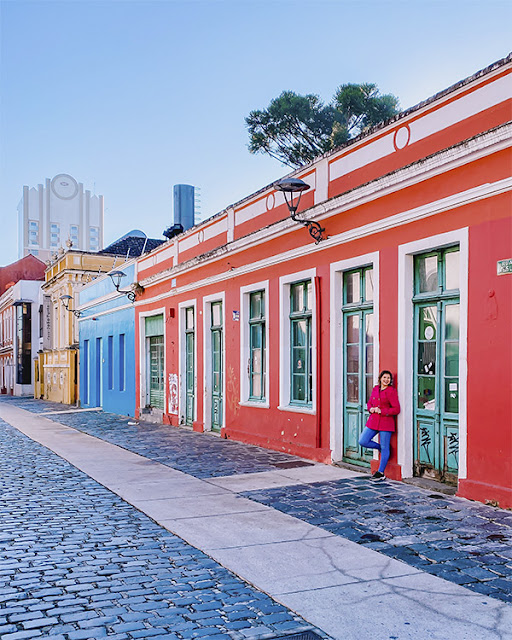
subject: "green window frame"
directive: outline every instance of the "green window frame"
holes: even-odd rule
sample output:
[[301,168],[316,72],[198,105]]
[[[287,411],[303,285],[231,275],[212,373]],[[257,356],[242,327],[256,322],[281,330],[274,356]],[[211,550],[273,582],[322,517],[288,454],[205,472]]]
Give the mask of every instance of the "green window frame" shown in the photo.
[[290,284],[290,404],[302,406],[312,406],[313,394],[312,353],[312,308],[313,288],[311,279]]
[[263,402],[266,398],[266,325],[265,294],[264,290],[260,290],[251,293],[249,297],[249,400]]
[[343,277],[343,311],[348,311],[353,308],[372,307],[374,298],[374,285],[373,278],[374,272],[373,265],[363,267],[344,272]]
[[414,300],[417,301],[425,298],[430,299],[434,297],[446,295],[451,298],[454,294],[459,296],[459,271],[460,247],[456,245],[444,249],[431,251],[414,257]]

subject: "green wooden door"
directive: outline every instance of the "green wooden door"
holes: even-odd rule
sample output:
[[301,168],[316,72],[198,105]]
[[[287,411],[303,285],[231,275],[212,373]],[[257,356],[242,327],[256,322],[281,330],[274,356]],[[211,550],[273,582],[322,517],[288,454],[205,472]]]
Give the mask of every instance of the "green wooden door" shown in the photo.
[[372,459],[372,451],[359,446],[359,439],[368,418],[368,414],[366,406],[373,386],[374,366],[373,362],[374,348],[373,280],[373,270],[370,266],[344,273],[343,281],[343,337],[344,363],[343,386],[343,457],[344,461],[367,467]]
[[223,339],[222,316],[222,302],[216,302],[211,304],[211,386],[212,390],[211,395],[211,427],[213,431],[220,431],[222,426],[223,406],[223,396],[222,392],[223,382],[223,370],[222,347]]
[[186,369],[185,373],[186,379],[186,399],[185,422],[188,425],[192,425],[194,419],[195,397],[195,367],[194,363],[195,355],[195,336],[193,330],[187,330],[186,335],[186,360],[185,365]]
[[163,336],[153,336],[148,339],[149,365],[149,402],[150,406],[155,408],[164,409],[164,343]]
[[458,293],[458,280],[450,271],[458,267],[458,251],[451,249],[417,257],[416,279],[418,284],[417,288],[414,315],[415,338],[414,345],[414,474],[449,482],[456,482],[458,470],[459,434],[459,341],[460,309]]
[[146,405],[164,410],[164,329],[163,314],[145,318],[146,354]]
[[195,369],[195,311],[194,307],[189,307],[185,309],[185,423],[191,427],[195,418],[195,378],[196,374]]
[[372,457],[372,450],[360,447],[359,439],[368,418],[368,414],[366,406],[373,386],[373,311],[367,310],[344,313],[344,360],[345,364],[344,387],[344,457],[346,461],[364,465],[369,464]]

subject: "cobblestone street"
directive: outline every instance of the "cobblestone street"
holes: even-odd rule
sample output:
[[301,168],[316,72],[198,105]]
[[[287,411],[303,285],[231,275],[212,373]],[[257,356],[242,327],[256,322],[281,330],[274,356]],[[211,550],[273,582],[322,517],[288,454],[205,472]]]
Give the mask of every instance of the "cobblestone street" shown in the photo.
[[[5,608],[0,614],[0,639],[11,640],[44,637],[75,640],[108,636],[117,640],[145,638],[253,640],[310,628],[307,622],[219,565],[210,557],[162,527],[56,455],[2,421],[1,465],[2,469],[0,601]],[[421,571],[505,603],[512,603],[512,512],[396,482],[372,483],[366,474],[352,474],[349,478],[326,481],[297,481],[256,490],[235,489],[241,497],[273,509]],[[8,398],[1,402],[19,407],[192,476],[219,484],[267,477],[299,462],[299,458],[179,428],[137,422],[133,419],[97,411],[75,411],[42,401]]]
[[55,640],[76,640],[107,637],[112,640],[124,640],[146,638],[174,640],[207,637],[211,640],[234,640],[311,628],[302,620],[264,594],[248,585],[201,552],[166,530],[60,458],[2,421],[0,425],[0,522],[0,639],[20,640],[40,637]]

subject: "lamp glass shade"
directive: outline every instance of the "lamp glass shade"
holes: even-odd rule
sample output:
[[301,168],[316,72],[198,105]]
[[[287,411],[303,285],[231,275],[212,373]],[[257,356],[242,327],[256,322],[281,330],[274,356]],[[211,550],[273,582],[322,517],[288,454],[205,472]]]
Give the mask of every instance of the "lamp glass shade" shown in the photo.
[[120,285],[121,279],[122,278],[126,276],[126,274],[122,271],[118,270],[114,270],[108,273],[108,274],[112,280],[113,283],[115,288],[118,289]]
[[291,193],[298,192],[302,192],[310,189],[310,185],[309,185],[302,180],[295,178],[286,178],[277,182],[273,185],[275,189],[281,191]]

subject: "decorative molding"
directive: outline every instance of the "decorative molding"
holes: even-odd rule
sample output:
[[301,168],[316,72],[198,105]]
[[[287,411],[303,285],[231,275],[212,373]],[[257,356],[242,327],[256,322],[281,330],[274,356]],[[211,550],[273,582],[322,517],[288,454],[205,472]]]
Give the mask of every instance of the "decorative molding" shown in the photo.
[[[434,215],[494,196],[512,190],[512,177],[497,182],[485,184],[421,206],[350,230],[330,237],[318,245],[310,244],[307,249],[309,253],[321,251],[326,248],[334,247],[371,235],[404,225]],[[209,277],[150,298],[138,301],[135,305],[144,305],[176,295],[232,279],[237,276],[249,273],[298,258],[304,255],[305,248],[302,246],[286,252],[268,257],[260,261],[255,262]],[[160,281],[167,279],[171,275],[167,274]]]
[[[311,219],[324,220],[428,179],[435,176],[511,146],[512,142],[512,124],[509,123],[429,157],[370,182],[299,213]],[[403,224],[487,197],[511,189],[511,179],[505,179],[494,183],[489,183],[410,210],[405,211],[362,227],[329,238],[316,245],[312,242],[287,252],[247,266],[250,272],[263,266],[278,263],[302,255],[306,246],[309,252],[319,251],[329,246],[334,246],[399,224]],[[147,288],[171,277],[202,267],[207,260],[208,264],[266,242],[295,230],[297,224],[288,218],[241,238],[228,245],[224,245],[207,254],[207,259],[196,258],[143,279],[140,283]],[[222,280],[233,277],[233,272],[216,276]],[[241,269],[236,269],[237,274],[245,272]],[[176,289],[173,293],[178,293],[181,289]],[[207,282],[203,280],[200,286]]]

